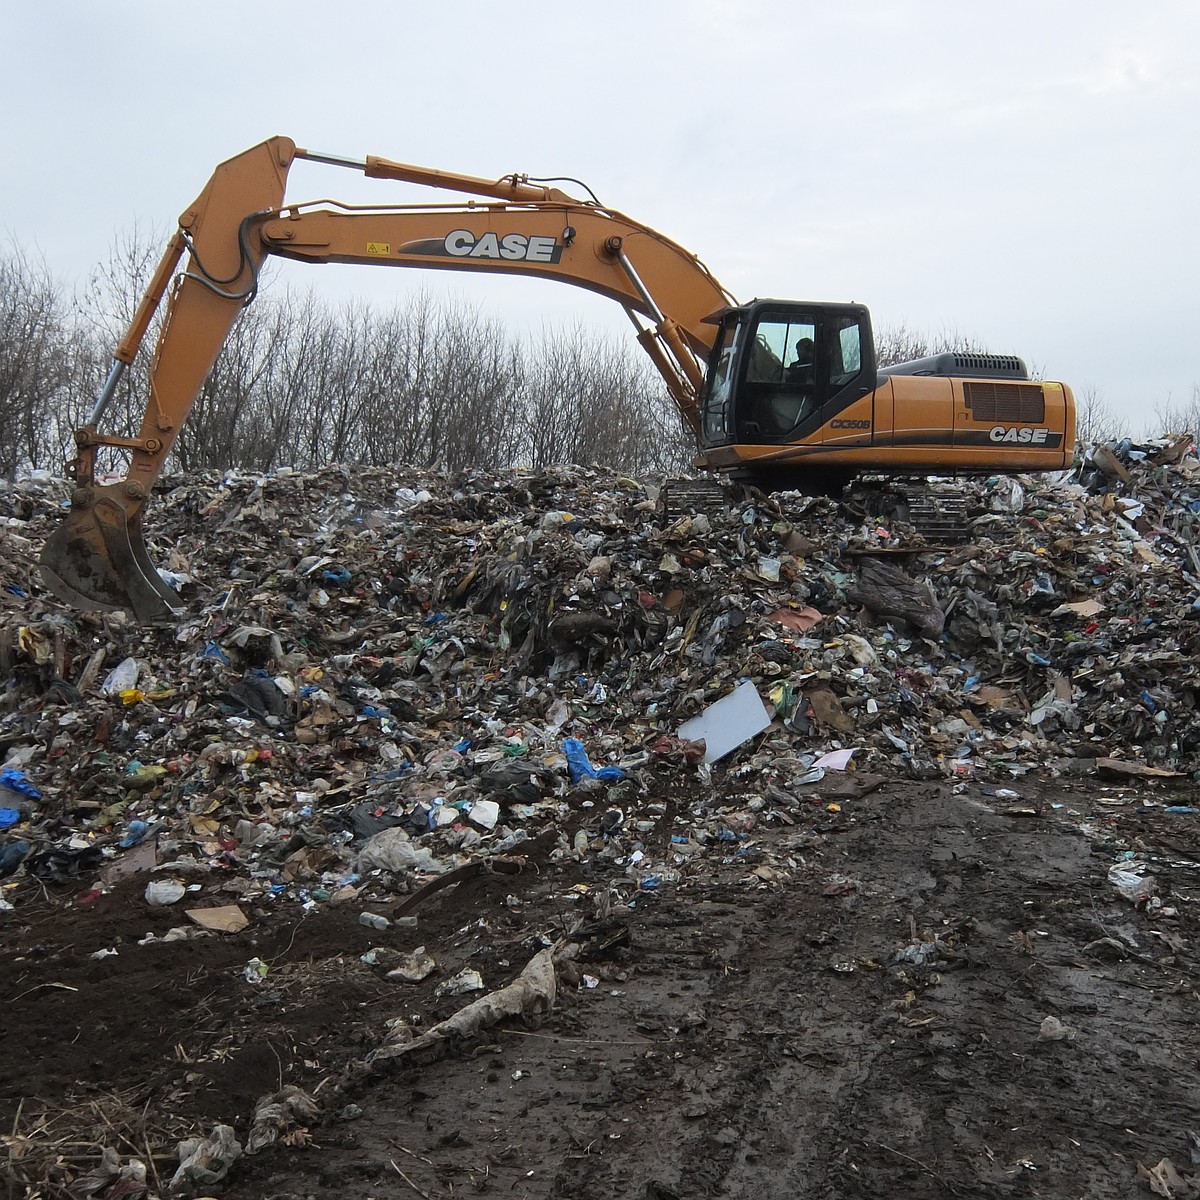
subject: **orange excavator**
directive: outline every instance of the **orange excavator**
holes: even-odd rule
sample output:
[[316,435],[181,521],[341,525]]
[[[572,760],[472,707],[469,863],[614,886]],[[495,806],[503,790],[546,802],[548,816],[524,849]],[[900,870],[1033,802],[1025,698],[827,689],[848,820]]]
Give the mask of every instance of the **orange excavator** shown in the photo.
[[[1073,460],[1075,429],[1073,395],[1065,384],[1031,380],[1019,357],[954,352],[879,369],[869,312],[857,304],[758,299],[740,305],[697,257],[659,233],[590,197],[581,201],[548,182],[514,174],[491,180],[369,157],[362,161],[300,149],[287,137],[274,137],[221,164],[195,202],[184,213],[135,315],[85,426],[75,432],[78,454],[67,468],[74,481],[71,511],[47,540],[41,559],[42,578],[59,597],[81,609],[128,609],[142,622],[173,616],[181,600],[152,563],[142,537],[143,514],[151,489],[241,309],[254,299],[262,264],[269,255],[313,263],[350,263],[541,276],[586,288],[622,304],[698,446],[697,467],[777,489],[835,490],[859,472],[914,475],[1040,471],[1066,468]],[[285,202],[288,169],[297,158],[478,198],[448,203],[358,206],[331,201]],[[146,409],[138,436],[127,438],[100,432],[102,418],[125,368],[132,363],[164,296],[168,302],[154,356]],[[130,464],[119,482],[97,482],[97,452],[104,447],[126,453]]]

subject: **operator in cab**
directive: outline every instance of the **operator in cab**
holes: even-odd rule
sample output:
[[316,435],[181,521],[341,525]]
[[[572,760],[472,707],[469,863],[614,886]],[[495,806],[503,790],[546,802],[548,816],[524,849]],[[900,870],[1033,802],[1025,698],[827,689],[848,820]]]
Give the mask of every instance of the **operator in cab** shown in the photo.
[[795,348],[796,356],[792,363],[787,367],[785,374],[786,382],[794,384],[810,384],[814,382],[815,344],[812,338],[805,337],[797,341]]

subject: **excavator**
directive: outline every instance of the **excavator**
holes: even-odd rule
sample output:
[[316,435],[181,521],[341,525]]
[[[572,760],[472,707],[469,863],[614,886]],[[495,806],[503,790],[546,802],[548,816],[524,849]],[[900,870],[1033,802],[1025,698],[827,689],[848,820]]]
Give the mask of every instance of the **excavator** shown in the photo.
[[[143,540],[143,513],[155,482],[241,309],[253,301],[267,256],[311,263],[346,263],[537,276],[586,288],[621,304],[697,445],[696,467],[773,489],[835,492],[857,474],[936,475],[1045,471],[1070,467],[1074,453],[1075,403],[1069,386],[1034,379],[1017,356],[950,352],[879,369],[869,311],[860,304],[758,299],[739,304],[698,257],[654,230],[603,204],[579,181],[510,174],[494,180],[376,158],[356,159],[301,149],[291,139],[277,135],[220,164],[197,199],[181,216],[85,424],[75,435],[77,455],[66,467],[73,484],[70,511],[45,544],[40,564],[43,581],[64,601],[83,610],[127,610],[145,624],[169,619],[181,609],[181,599],[155,568]],[[287,202],[284,185],[296,159],[456,193],[452,202],[361,206],[330,200]],[[153,354],[145,414],[135,438],[102,432],[100,425],[125,369],[132,363],[165,296],[167,302]],[[124,477],[110,483],[96,473],[101,449],[127,457]],[[559,190],[558,183],[574,184],[587,199]]]

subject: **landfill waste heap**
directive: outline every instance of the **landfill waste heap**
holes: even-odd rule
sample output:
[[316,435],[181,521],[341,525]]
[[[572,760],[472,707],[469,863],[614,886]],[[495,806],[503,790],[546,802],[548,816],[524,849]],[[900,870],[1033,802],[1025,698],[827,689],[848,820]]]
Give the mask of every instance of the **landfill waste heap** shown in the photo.
[[[19,905],[22,882],[71,880],[103,892],[108,867],[141,853],[141,870],[218,870],[225,896],[320,904],[356,896],[370,872],[435,873],[548,836],[558,856],[607,855],[640,888],[670,883],[705,851],[746,854],[756,824],[801,825],[827,801],[832,778],[1006,779],[1113,758],[1140,772],[1193,774],[1200,766],[1197,663],[1200,659],[1200,459],[1188,438],[1099,449],[1073,478],[1002,478],[940,485],[966,502],[966,540],[929,544],[893,497],[835,499],[728,491],[724,500],[692,508],[651,484],[583,468],[453,475],[365,468],[163,480],[153,510],[154,556],[191,613],[174,627],[139,628],[120,614],[79,614],[43,592],[31,565],[67,499],[66,484],[44,477],[17,483],[4,496],[0,735],[0,907]],[[182,887],[167,877],[146,891],[152,903],[174,903]]]

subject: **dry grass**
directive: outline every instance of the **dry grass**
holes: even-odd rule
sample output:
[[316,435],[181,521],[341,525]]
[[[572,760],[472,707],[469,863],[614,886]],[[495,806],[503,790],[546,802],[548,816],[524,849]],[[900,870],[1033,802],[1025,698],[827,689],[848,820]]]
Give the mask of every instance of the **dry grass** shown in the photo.
[[[0,1135],[0,1180],[6,1200],[75,1200],[90,1193],[89,1183],[103,1170],[106,1150],[109,1164],[116,1162],[123,1167],[135,1160],[145,1167],[146,1188],[150,1195],[164,1193],[163,1177],[169,1178],[178,1163],[176,1144],[196,1131],[191,1125],[150,1113],[149,1104],[137,1105],[137,1092],[103,1092],[84,1098],[72,1096],[54,1104],[40,1100],[23,1100],[8,1134]],[[135,1184],[127,1193],[130,1197],[145,1194]]]

